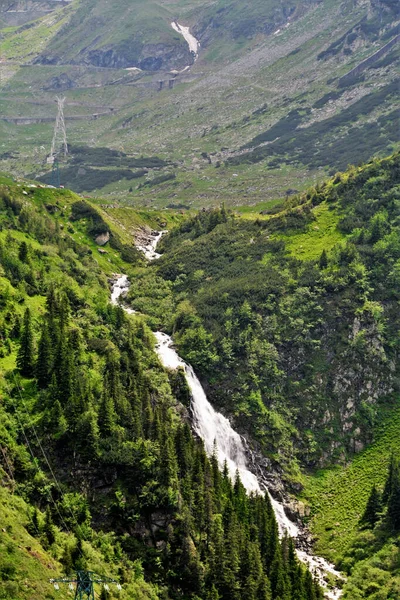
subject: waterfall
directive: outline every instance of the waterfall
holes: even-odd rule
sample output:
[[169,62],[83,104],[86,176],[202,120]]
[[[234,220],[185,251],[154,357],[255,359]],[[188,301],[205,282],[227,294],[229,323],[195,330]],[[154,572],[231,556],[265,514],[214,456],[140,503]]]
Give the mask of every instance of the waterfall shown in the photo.
[[[243,439],[232,427],[228,419],[214,409],[209,402],[203,388],[192,367],[183,361],[173,347],[172,338],[163,332],[154,332],[157,342],[155,349],[164,367],[170,369],[183,367],[192,398],[191,406],[193,418],[193,429],[204,442],[207,453],[211,455],[216,445],[220,467],[222,468],[226,460],[230,475],[234,479],[238,470],[242,483],[248,492],[266,493],[270,498],[281,537],[286,531],[292,538],[298,538],[301,532],[300,528],[287,517],[284,506],[272,497],[262,477],[258,477],[248,469],[248,453]],[[306,564],[318,578],[322,586],[326,586],[326,576],[329,574],[343,581],[343,575],[323,558],[309,554],[303,550],[297,550],[298,558]],[[118,303],[118,298],[129,289],[128,278],[124,275],[120,275],[113,286],[111,299],[114,304]],[[331,600],[339,600],[342,590],[336,587],[330,590],[324,589],[325,598]],[[128,313],[133,310],[124,308]]]
[[233,481],[237,470],[240,475],[241,481],[248,492],[261,492],[260,486],[256,476],[247,469],[247,460],[245,447],[240,435],[232,429],[228,419],[221,414],[215,411],[209,402],[201,385],[191,366],[183,361],[172,347],[172,339],[163,332],[154,332],[157,340],[156,351],[162,363],[166,368],[175,369],[179,367],[184,367],[187,382],[190,389],[192,398],[193,428],[204,442],[206,451],[210,456],[214,449],[214,442],[218,453],[218,458],[221,470],[226,462]]
[[[243,439],[232,427],[228,419],[214,409],[209,402],[203,388],[192,367],[183,361],[174,349],[172,339],[166,334],[162,332],[154,332],[157,342],[155,349],[164,367],[171,369],[184,368],[186,379],[191,392],[192,400],[193,428],[203,441],[207,453],[211,456],[215,444],[221,469],[226,461],[231,478],[234,480],[237,470],[245,488],[249,492],[267,493],[270,499],[281,536],[286,532],[293,538],[298,538],[301,532],[299,527],[288,518],[285,512],[284,506],[271,496],[264,482],[248,469],[247,451]],[[342,575],[329,563],[325,559],[311,555],[302,550],[297,550],[298,557],[317,575],[322,586],[325,582],[325,577],[328,573],[342,580]],[[340,599],[341,591],[338,587],[333,590],[325,590],[325,597],[330,600]]]

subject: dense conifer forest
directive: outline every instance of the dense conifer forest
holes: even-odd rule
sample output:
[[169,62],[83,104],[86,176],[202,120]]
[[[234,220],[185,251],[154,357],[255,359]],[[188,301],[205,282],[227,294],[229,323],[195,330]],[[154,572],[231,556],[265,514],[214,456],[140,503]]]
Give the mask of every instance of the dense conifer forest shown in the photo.
[[309,571],[297,559],[291,539],[280,539],[269,497],[247,495],[238,475],[232,482],[226,468],[220,473],[216,454],[208,458],[201,442],[193,437],[189,424],[188,395],[181,373],[166,373],[153,350],[155,340],[144,318],[130,316],[109,301],[112,272],[123,271],[133,275],[142,262],[134,248],[125,247],[115,233],[109,255],[96,255],[92,237],[100,220],[93,208],[82,213],[82,202],[70,192],[17,185],[3,179],[0,194],[0,329],[1,333],[0,470],[2,505],[0,512],[6,523],[0,541],[0,599],[68,598],[68,590],[53,591],[48,578],[77,569],[90,569],[113,576],[122,586],[122,591],[101,589],[101,598],[182,598],[270,600],[318,600],[323,594]]

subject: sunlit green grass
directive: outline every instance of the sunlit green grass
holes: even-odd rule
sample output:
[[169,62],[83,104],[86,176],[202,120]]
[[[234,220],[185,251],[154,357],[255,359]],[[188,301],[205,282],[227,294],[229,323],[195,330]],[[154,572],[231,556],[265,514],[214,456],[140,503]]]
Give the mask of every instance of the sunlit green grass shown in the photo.
[[367,500],[373,484],[382,487],[386,477],[389,458],[392,451],[397,449],[400,436],[400,398],[398,398],[395,406],[387,410],[387,414],[378,430],[374,442],[354,458],[350,464],[320,471],[314,475],[306,477],[303,497],[312,505],[312,514],[310,522],[310,527],[317,540],[315,550],[335,562],[341,557],[356,533],[359,519],[365,508]]
[[315,208],[313,212],[315,219],[312,223],[308,225],[306,232],[278,236],[285,240],[287,250],[298,258],[305,260],[310,260],[317,259],[321,254],[323,250],[329,251],[339,242],[345,237],[338,229],[337,226],[340,219],[340,215],[335,210],[331,210],[327,204],[323,203]]

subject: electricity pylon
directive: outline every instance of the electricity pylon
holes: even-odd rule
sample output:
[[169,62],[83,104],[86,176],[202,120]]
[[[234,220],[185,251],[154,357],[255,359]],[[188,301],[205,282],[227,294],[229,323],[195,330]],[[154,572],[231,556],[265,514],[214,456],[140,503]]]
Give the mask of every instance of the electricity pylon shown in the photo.
[[64,109],[65,97],[63,98],[57,97],[58,109],[50,153],[50,154],[47,160],[48,164],[53,164],[60,148],[61,145],[65,158],[68,153],[68,149],[64,116]]
[[95,600],[94,589],[94,583],[103,584],[106,589],[108,589],[108,583],[116,584],[117,588],[121,590],[121,585],[113,579],[108,577],[98,575],[91,571],[84,571],[80,570],[76,572],[76,577],[67,578],[50,579],[50,583],[53,583],[56,590],[59,589],[58,583],[68,583],[71,588],[75,583],[76,585],[74,600]]

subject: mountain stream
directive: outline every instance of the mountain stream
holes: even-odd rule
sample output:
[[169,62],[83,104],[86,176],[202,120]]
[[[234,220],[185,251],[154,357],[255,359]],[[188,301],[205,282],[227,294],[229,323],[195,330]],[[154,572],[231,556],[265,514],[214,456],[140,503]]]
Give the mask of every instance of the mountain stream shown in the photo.
[[[155,349],[164,367],[170,369],[183,368],[192,397],[191,407],[192,415],[192,428],[203,441],[208,454],[212,454],[215,443],[221,469],[226,461],[231,477],[235,478],[236,470],[240,475],[241,481],[248,492],[267,493],[272,503],[281,536],[286,532],[293,538],[299,540],[303,530],[288,518],[283,505],[271,496],[260,468],[258,476],[249,469],[248,460],[250,452],[243,437],[232,428],[228,419],[214,409],[208,400],[203,388],[192,367],[183,361],[173,347],[173,342],[170,336],[162,332],[154,332],[157,343]],[[343,581],[343,575],[335,570],[334,566],[321,557],[310,554],[307,550],[297,548],[297,553],[300,560],[308,565],[310,569],[318,578],[322,586],[326,586],[328,575]],[[111,302],[117,305],[128,290],[130,285],[127,275],[119,275],[112,285]],[[164,232],[160,232],[153,240],[151,245],[142,249],[148,259],[153,260],[160,256],[156,251],[156,245]],[[338,600],[341,596],[341,589],[336,587],[329,589],[325,588],[325,598],[331,600]],[[128,307],[123,307],[126,312],[130,314],[136,312]]]

